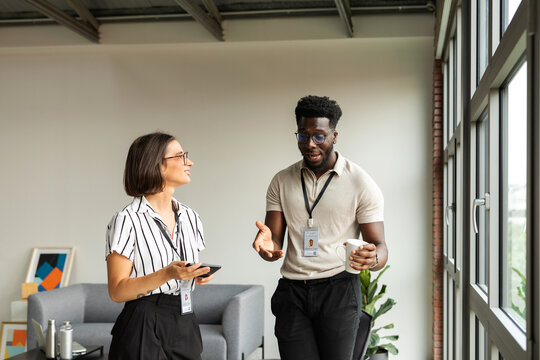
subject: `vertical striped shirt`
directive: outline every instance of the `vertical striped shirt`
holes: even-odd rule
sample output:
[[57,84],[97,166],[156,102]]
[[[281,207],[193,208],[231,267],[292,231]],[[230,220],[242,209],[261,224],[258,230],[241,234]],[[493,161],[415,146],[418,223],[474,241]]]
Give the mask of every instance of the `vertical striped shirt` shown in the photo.
[[[173,198],[177,206],[179,222],[175,228],[174,235],[172,240],[173,248],[160,229],[157,222],[171,234],[161,217],[155,212],[145,197],[135,197],[133,202],[114,215],[107,227],[106,242],[106,256],[115,252],[128,258],[133,264],[130,276],[131,278],[140,277],[153,273],[165,267],[172,262],[180,260],[195,263],[199,260],[198,252],[205,248],[202,223],[198,214],[192,209]],[[179,295],[182,281],[171,279],[147,295],[161,293]]]

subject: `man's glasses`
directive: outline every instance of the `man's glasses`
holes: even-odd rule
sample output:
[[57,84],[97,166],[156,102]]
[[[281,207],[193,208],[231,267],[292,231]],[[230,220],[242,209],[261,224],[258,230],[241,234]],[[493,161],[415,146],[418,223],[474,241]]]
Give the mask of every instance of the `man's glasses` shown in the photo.
[[183,152],[183,153],[176,155],[168,157],[163,158],[166,159],[170,159],[174,158],[183,159],[184,165],[187,165],[188,153],[189,152]]
[[[311,138],[315,144],[319,145],[323,143],[326,139],[327,135],[321,134],[315,134],[311,136]],[[301,133],[295,133],[298,142],[301,143],[305,143],[309,142],[310,136],[309,134]]]

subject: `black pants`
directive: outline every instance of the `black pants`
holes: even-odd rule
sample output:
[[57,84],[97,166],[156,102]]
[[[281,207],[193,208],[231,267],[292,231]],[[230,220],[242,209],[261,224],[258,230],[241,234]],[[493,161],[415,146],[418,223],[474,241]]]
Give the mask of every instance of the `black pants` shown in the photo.
[[279,349],[282,360],[297,360],[302,359],[319,360],[351,360],[359,323],[359,315],[361,311],[361,294],[359,276],[343,272],[331,278],[303,281],[281,278],[271,301],[272,311],[276,317],[275,334],[278,340]]
[[156,294],[127,302],[117,319],[111,332],[113,336],[109,354],[109,360],[137,360],[141,359],[172,360],[201,360],[202,340],[198,322],[194,313],[181,315],[181,302],[179,296]]

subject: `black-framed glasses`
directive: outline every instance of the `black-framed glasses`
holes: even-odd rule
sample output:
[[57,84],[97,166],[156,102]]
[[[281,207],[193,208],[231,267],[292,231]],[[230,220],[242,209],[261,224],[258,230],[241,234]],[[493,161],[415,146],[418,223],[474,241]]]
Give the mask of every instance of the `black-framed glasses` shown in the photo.
[[[319,145],[323,143],[326,139],[327,135],[323,134],[315,134],[311,136],[311,138],[315,144]],[[295,133],[297,140],[300,143],[305,143],[309,142],[310,136],[309,134],[303,133],[297,133],[299,132]]]
[[187,165],[188,156],[188,152],[183,152],[183,153],[176,155],[164,158],[166,161],[166,159],[170,159],[174,158],[183,159],[184,165]]

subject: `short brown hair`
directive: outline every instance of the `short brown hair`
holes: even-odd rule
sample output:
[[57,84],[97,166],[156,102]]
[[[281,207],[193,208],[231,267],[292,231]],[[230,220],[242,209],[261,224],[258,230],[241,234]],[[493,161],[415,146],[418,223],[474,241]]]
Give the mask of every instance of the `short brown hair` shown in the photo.
[[155,132],[137,138],[131,145],[129,149],[126,161],[124,173],[124,187],[127,194],[136,197],[154,194],[163,190],[163,178],[161,172],[161,167],[167,146],[175,138],[171,135],[159,132]]

